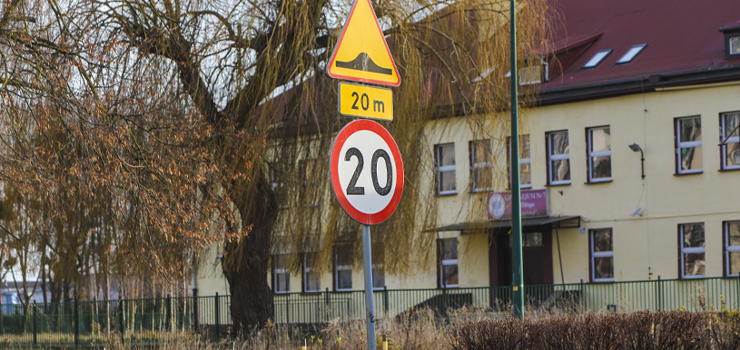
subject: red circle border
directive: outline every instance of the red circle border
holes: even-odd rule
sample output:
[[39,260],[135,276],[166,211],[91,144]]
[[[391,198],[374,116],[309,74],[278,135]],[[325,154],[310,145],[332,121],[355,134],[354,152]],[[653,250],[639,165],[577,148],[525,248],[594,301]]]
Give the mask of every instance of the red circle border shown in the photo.
[[[400,201],[404,184],[404,177],[403,164],[398,146],[393,138],[387,130],[381,125],[376,122],[369,120],[355,120],[344,127],[339,133],[334,141],[331,152],[330,165],[331,182],[333,190],[340,204],[347,214],[355,220],[362,224],[369,225],[374,225],[382,223],[390,217],[396,209]],[[381,137],[386,143],[390,149],[393,156],[397,174],[393,197],[384,209],[374,214],[367,214],[359,211],[351,205],[341,189],[338,173],[338,168],[341,150],[344,144],[350,136],[359,131],[369,131],[374,133]]]

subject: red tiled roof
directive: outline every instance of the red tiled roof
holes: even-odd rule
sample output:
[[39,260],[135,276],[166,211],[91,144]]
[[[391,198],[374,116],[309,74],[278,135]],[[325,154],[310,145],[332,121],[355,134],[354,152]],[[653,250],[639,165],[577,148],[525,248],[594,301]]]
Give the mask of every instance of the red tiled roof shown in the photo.
[[[550,77],[550,82],[541,86],[545,90],[590,85],[609,82],[615,82],[643,76],[708,69],[740,65],[740,59],[725,60],[724,35],[718,29],[723,27],[740,25],[740,0],[553,0],[555,9],[562,14],[564,22],[558,30],[552,52],[560,57],[564,45],[574,49],[581,45],[582,52],[575,58],[563,63],[564,72]],[[600,50],[613,49],[612,53],[593,69],[581,70],[582,66]],[[648,44],[629,64],[616,65],[616,61],[621,58],[633,45]],[[588,39],[594,41],[583,51],[583,44],[588,44]]]

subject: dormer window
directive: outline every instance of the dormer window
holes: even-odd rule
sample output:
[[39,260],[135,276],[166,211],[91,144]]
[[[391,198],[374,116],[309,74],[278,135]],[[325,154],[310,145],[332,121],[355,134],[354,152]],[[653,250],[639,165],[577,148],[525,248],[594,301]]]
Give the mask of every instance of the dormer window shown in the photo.
[[718,30],[724,34],[725,58],[726,59],[740,58],[740,21],[732,23],[728,24]]
[[587,69],[594,68],[600,64],[613,50],[611,49],[607,49],[605,50],[601,50],[596,53],[581,69]]
[[736,36],[729,39],[729,54],[732,55],[740,55],[740,35]]

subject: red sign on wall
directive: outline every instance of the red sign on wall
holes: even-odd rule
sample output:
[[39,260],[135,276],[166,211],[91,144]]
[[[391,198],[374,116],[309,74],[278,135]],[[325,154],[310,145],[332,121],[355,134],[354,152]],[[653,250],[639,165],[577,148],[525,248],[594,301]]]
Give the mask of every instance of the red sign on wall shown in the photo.
[[[549,215],[548,208],[547,190],[543,189],[536,190],[521,190],[521,218],[541,217],[545,217]],[[488,220],[510,219],[512,211],[511,208],[511,192],[495,192],[488,195]]]

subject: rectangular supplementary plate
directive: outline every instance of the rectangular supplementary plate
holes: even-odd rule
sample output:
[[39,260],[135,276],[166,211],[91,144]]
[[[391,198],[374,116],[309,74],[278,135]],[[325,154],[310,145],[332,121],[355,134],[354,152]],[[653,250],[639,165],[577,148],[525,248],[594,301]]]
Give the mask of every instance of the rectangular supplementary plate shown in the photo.
[[372,86],[347,83],[341,82],[338,86],[338,110],[340,114],[353,117],[373,119],[389,121],[393,121],[393,95],[391,90]]

